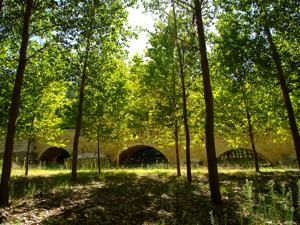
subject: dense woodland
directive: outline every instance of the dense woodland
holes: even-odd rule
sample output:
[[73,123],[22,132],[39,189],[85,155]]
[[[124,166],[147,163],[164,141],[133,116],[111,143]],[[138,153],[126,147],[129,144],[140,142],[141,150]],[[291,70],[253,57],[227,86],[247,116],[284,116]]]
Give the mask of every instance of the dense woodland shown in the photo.
[[[9,190],[14,140],[28,139],[28,150],[32,140],[37,137],[52,145],[63,146],[57,139],[66,129],[76,129],[72,158],[72,181],[77,181],[78,142],[81,135],[95,141],[108,140],[125,140],[132,131],[137,135],[156,135],[157,142],[175,144],[174,152],[177,156],[177,175],[181,174],[178,149],[179,136],[184,137],[186,156],[186,172],[188,183],[192,182],[190,158],[190,143],[206,143],[209,185],[212,201],[217,205],[222,203],[219,182],[214,136],[222,134],[231,144],[251,143],[254,156],[256,156],[255,141],[257,137],[269,136],[279,143],[292,137],[299,167],[300,163],[300,139],[299,135],[300,107],[300,2],[293,0],[236,0],[201,0],[141,1],[147,11],[157,15],[154,32],[149,32],[149,43],[144,56],[136,55],[130,58],[126,49],[130,39],[138,34],[127,22],[127,7],[138,7],[136,0],[90,0],[56,1],[28,0],[24,1],[0,0],[0,137],[5,143],[0,191],[0,205],[7,205],[9,201]],[[259,173],[258,158],[254,157],[254,169]]]

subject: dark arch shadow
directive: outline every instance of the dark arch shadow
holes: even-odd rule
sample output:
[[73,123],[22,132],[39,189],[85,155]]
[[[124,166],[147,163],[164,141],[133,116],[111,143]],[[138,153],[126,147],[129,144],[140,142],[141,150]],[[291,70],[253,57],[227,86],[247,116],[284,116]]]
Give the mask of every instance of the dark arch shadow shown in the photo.
[[167,157],[163,155],[160,151],[152,147],[144,145],[137,145],[131,147],[124,151],[119,155],[119,165],[135,165],[148,164],[167,163],[168,161]]
[[[243,148],[237,148],[235,149],[231,149],[223,153],[217,158],[219,164],[220,163],[241,164],[247,162],[249,162],[251,165],[253,161],[253,155],[252,150]],[[273,165],[271,164],[273,163],[260,153],[257,152],[258,161],[260,165],[269,166]]]
[[47,149],[42,153],[42,154],[39,159],[39,161],[50,163],[64,163],[64,160],[70,157],[70,156],[69,152],[62,148],[58,147],[51,147]]

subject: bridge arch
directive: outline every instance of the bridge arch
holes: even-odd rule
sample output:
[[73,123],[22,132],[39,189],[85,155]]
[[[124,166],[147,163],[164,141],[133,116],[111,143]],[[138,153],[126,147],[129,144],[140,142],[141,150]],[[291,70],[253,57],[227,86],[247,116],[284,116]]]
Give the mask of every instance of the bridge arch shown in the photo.
[[166,163],[169,161],[167,157],[163,154],[161,150],[152,145],[138,144],[137,145],[133,145],[129,147],[125,150],[120,153],[119,156],[119,165],[124,165],[137,164],[135,165],[142,164],[151,164],[162,163]]
[[[217,158],[219,162],[226,161],[230,163],[231,162],[236,162],[251,161],[249,160],[253,161],[253,154],[252,150],[245,148],[234,148],[226,151],[219,155]],[[259,152],[257,152],[257,157],[260,164],[268,165],[272,165],[273,163],[269,159]]]
[[58,163],[63,163],[65,159],[69,158],[70,157],[70,153],[65,149],[60,147],[49,147],[43,152],[39,158],[39,161],[45,162]]

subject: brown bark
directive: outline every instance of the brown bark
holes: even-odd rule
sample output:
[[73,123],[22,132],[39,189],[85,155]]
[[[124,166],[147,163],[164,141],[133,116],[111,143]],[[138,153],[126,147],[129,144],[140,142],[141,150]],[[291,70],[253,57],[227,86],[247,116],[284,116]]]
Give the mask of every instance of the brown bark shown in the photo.
[[279,81],[285,105],[288,115],[289,123],[293,139],[297,157],[298,162],[298,166],[300,169],[300,138],[296,120],[295,117],[294,111],[290,98],[288,88],[286,84],[285,78],[280,57],[276,46],[273,40],[273,38],[269,28],[266,24],[264,28],[265,33],[267,37],[273,60],[275,64],[277,71],[277,77]]
[[258,174],[259,173],[259,169],[258,160],[255,144],[254,139],[253,127],[252,126],[251,116],[247,107],[246,106],[246,111],[248,126],[248,132],[251,144],[253,156],[253,160],[255,168],[255,170]]
[[257,154],[254,139],[253,127],[252,124],[251,115],[249,111],[246,94],[244,93],[246,92],[244,88],[244,86],[242,86],[243,88],[242,92],[243,96],[243,99],[245,107],[246,115],[248,126],[248,135],[250,140],[252,151],[253,158],[253,162],[255,167],[255,170],[258,174],[259,172],[259,167]]
[[28,174],[29,166],[29,159],[30,151],[31,139],[28,139],[27,149],[26,153],[25,168],[25,176],[29,175]]
[[[32,140],[30,137],[28,140],[28,142],[26,154],[25,169],[25,176],[29,175],[28,174],[29,166],[29,159],[30,151],[30,147]],[[31,121],[31,125],[30,129],[32,130],[33,129],[34,121],[34,116]]]
[[84,93],[85,83],[88,77],[88,65],[90,49],[92,35],[93,33],[94,19],[95,13],[95,9],[94,5],[92,9],[93,11],[93,18],[91,19],[91,23],[89,28],[89,32],[87,38],[87,42],[85,50],[85,54],[83,68],[81,79],[81,83],[79,93],[79,103],[77,116],[76,127],[73,146],[72,171],[71,178],[71,179],[74,183],[77,179],[77,175],[78,155],[78,149],[80,133],[82,123],[83,109]]
[[175,147],[176,163],[177,172],[177,176],[181,176],[180,160],[179,151],[179,132],[178,121],[176,115],[177,110],[176,95],[176,77],[174,69],[174,65],[173,67],[173,103],[173,119],[175,123],[174,130]]
[[177,24],[175,8],[174,1],[173,2],[173,14],[174,18],[175,36],[175,40],[177,48],[178,55],[179,61],[179,69],[181,81],[182,94],[183,106],[183,115],[185,131],[186,143],[186,159],[187,179],[190,184],[192,181],[191,167],[190,154],[190,135],[188,122],[187,109],[186,89],[185,84],[185,78],[183,62],[183,58],[181,50],[181,47],[178,41]]
[[98,172],[100,175],[101,171],[100,156],[100,138],[99,129],[98,127],[97,136],[97,158]]
[[26,64],[26,59],[27,49],[29,38],[29,28],[33,5],[33,0],[27,0],[26,9],[24,17],[23,29],[22,34],[22,39],[19,57],[19,61],[16,75],[9,114],[9,119],[8,123],[6,140],[5,145],[5,150],[3,160],[2,174],[1,178],[0,193],[0,205],[8,205],[9,199],[9,186],[11,171],[12,161],[12,157],[14,145],[14,140],[16,129],[16,122],[20,104],[20,97],[23,80]]
[[201,66],[203,74],[203,79],[204,93],[206,113],[205,133],[206,137],[206,144],[207,158],[209,177],[209,182],[212,201],[216,204],[221,204],[222,202],[220,190],[218,171],[217,164],[215,145],[214,134],[214,120],[213,101],[212,86],[211,88],[210,77],[209,65],[208,63],[206,46],[204,28],[202,18],[202,7],[199,0],[194,0],[195,14],[200,52],[201,58]]
[[177,176],[181,176],[180,162],[179,149],[179,136],[178,138],[179,131],[177,123],[176,124],[174,130],[175,145],[176,159],[176,160]]
[[72,168],[72,175],[71,180],[76,182],[77,178],[77,174],[78,156],[78,151],[80,132],[82,123],[83,109],[84,93],[85,83],[87,79],[87,72],[89,53],[90,47],[90,43],[89,39],[87,45],[86,49],[86,53],[84,62],[80,88],[79,97],[79,101],[78,112],[77,116],[76,127],[73,145],[73,149]]

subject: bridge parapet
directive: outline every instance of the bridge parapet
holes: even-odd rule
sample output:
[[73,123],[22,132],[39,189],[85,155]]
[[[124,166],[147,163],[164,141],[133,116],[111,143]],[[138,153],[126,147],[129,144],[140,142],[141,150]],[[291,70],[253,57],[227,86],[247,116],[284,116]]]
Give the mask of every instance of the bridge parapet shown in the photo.
[[[158,144],[154,138],[147,136],[148,137],[139,136],[138,138],[128,139],[127,141],[103,142],[100,143],[100,151],[107,156],[114,162],[118,162],[120,153],[132,147],[141,145],[154,148],[161,152],[169,161],[175,163],[176,160],[175,155],[175,144],[169,141],[165,144],[160,141]],[[277,143],[268,137],[256,139],[256,144],[257,152],[264,156],[271,162],[275,164],[279,161],[296,158],[295,151],[291,137],[283,143]],[[252,149],[249,143],[244,145],[232,146],[221,136],[215,136],[217,157],[229,150],[236,148]],[[200,140],[195,144],[191,144],[191,159],[196,162],[196,161],[206,163],[206,159],[205,144]],[[97,153],[97,143],[94,141],[90,141],[84,137],[80,137],[79,144],[79,154],[84,153]],[[74,130],[67,130],[61,137],[65,146],[63,148],[72,155],[74,135]],[[37,155],[37,160],[48,148],[56,146],[51,146],[39,140],[35,140],[32,144],[31,151]],[[15,142],[15,156],[18,155],[19,159],[24,159],[21,157],[25,156],[27,145],[27,140]],[[179,154],[182,162],[185,161],[185,143],[182,136],[179,145]],[[4,143],[3,140],[0,144],[0,154],[4,152]]]

